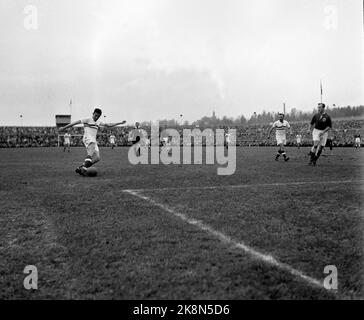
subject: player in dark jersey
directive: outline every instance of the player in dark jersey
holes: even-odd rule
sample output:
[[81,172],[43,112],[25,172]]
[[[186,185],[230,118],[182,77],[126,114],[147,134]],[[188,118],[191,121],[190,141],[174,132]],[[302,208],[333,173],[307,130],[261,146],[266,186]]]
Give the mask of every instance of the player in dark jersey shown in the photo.
[[134,129],[129,133],[129,141],[131,141],[135,152],[136,156],[140,156],[140,155],[141,149],[140,151],[141,144],[141,140],[143,132],[141,131],[143,131],[140,127],[140,126],[139,122],[136,122],[135,125]]
[[327,141],[326,145],[330,150],[331,152],[333,149],[333,139],[332,138],[328,138]]
[[331,136],[330,138],[330,135],[327,139],[326,145],[325,148],[329,148],[330,152],[330,155],[333,155],[333,150],[335,137]]
[[310,126],[310,130],[312,130],[313,143],[313,147],[311,148],[310,155],[310,160],[309,165],[314,165],[315,167],[317,161],[321,154],[324,147],[325,147],[328,136],[328,131],[332,128],[332,124],[330,116],[326,113],[325,108],[325,104],[319,102],[318,107],[318,113],[314,115],[311,121]]

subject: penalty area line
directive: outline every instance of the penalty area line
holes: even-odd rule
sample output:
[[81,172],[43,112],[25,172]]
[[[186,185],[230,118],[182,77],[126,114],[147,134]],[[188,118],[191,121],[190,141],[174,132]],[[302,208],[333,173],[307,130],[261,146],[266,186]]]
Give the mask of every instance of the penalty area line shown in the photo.
[[133,191],[137,192],[160,191],[171,191],[176,190],[174,191],[183,190],[205,190],[224,189],[224,188],[228,189],[251,188],[267,187],[286,186],[292,185],[293,186],[305,185],[324,184],[352,184],[359,183],[363,184],[364,180],[347,180],[337,181],[316,181],[284,182],[269,183],[255,184],[246,184],[230,185],[208,186],[203,186],[181,187],[175,187],[157,188],[125,189],[121,191],[125,192],[129,192],[129,193]]
[[187,216],[185,214],[178,212],[167,206],[156,201],[149,197],[144,195],[137,191],[131,190],[122,190],[124,192],[146,201],[155,206],[158,207],[164,211],[169,213],[187,223],[211,235],[219,240],[226,245],[239,249],[253,258],[257,260],[262,261],[267,264],[289,273],[295,277],[301,279],[310,285],[318,288],[327,290],[324,286],[322,281],[316,279],[305,274],[301,271],[296,269],[285,263],[280,262],[271,255],[262,253],[240,241],[236,241],[229,236],[215,229],[201,221]]

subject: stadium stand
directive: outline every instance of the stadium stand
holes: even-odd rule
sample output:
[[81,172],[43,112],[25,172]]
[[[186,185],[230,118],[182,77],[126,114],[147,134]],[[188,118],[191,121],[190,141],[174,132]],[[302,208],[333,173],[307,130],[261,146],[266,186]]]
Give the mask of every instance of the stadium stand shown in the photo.
[[[58,132],[56,127],[0,127],[0,148],[44,147],[57,147],[58,143]],[[239,127],[235,126],[220,126],[219,128],[223,129],[227,132],[228,128],[232,128],[237,130],[237,140],[236,142],[238,146],[271,146],[275,145],[275,140],[273,136],[268,142],[267,135],[268,131],[271,125],[260,125]],[[334,119],[333,128],[330,134],[333,139],[333,145],[336,147],[351,147],[354,143],[354,135],[357,134],[364,136],[364,120],[345,120],[335,121]],[[99,146],[109,146],[109,137],[111,132],[115,135],[118,146],[127,146],[131,144],[128,140],[128,134],[134,127],[118,127],[111,129],[103,129],[99,132],[98,139]],[[311,145],[312,141],[309,131],[309,125],[307,122],[291,123],[293,134],[288,136],[287,146],[295,146],[295,136],[298,132],[302,134],[302,145],[305,146]],[[82,146],[82,137],[83,127],[74,127],[69,132],[73,135],[72,140],[72,146]],[[189,126],[187,127],[176,127],[182,138],[182,130],[185,128],[193,129]],[[150,128],[144,127],[145,130],[150,134]],[[205,128],[200,128],[201,132]]]

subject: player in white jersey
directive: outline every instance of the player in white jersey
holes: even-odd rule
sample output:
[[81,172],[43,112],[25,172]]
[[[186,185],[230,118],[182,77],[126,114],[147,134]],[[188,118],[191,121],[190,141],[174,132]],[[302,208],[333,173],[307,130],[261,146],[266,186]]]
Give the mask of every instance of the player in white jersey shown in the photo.
[[150,148],[150,139],[147,137],[146,136],[144,143],[146,147]]
[[277,144],[279,147],[279,149],[275,159],[277,162],[281,154],[286,162],[290,159],[289,158],[284,150],[284,147],[286,143],[286,130],[291,128],[289,123],[285,120],[284,119],[284,115],[283,113],[279,113],[279,120],[273,123],[273,124],[268,134],[268,140],[270,137],[270,135],[273,129],[277,130],[276,131],[276,136]]
[[171,146],[171,138],[168,136],[163,136],[161,140],[162,144],[162,148],[160,150],[161,153],[162,149],[168,154],[170,153],[172,149]]
[[355,137],[355,141],[354,146],[357,150],[359,148],[360,150],[361,146],[361,138],[360,134],[356,134]]
[[114,149],[114,148],[116,145],[116,138],[113,134],[109,137],[109,141],[112,149]]
[[300,133],[296,135],[296,141],[298,149],[300,149],[300,148],[302,141],[302,136]]
[[76,121],[65,126],[60,128],[58,131],[63,132],[69,128],[79,124],[84,124],[84,129],[83,142],[86,148],[87,152],[87,156],[83,164],[74,170],[82,176],[87,170],[87,169],[100,160],[100,156],[99,149],[97,143],[96,136],[97,138],[97,132],[100,127],[113,127],[122,124],[126,123],[126,121],[115,123],[103,123],[98,120],[102,114],[102,109],[96,108],[93,113],[91,118]]
[[65,152],[66,148],[68,148],[68,152],[70,152],[70,141],[71,135],[69,133],[65,133],[64,138],[64,147],[63,151]]
[[226,133],[225,136],[225,146],[227,150],[228,148],[231,143],[231,133]]

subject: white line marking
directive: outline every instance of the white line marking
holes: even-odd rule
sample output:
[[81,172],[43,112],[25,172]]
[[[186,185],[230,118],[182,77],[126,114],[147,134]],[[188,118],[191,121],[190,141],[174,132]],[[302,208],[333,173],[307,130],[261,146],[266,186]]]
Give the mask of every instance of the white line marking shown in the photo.
[[291,182],[274,183],[252,184],[228,185],[213,186],[179,187],[154,188],[138,189],[126,189],[122,191],[129,192],[134,191],[139,192],[152,191],[187,190],[202,190],[230,188],[235,188],[266,187],[270,187],[290,185],[301,185],[324,184],[341,184],[364,183],[364,180],[354,180],[332,181],[319,181],[313,181]]
[[148,197],[143,195],[136,191],[130,190],[123,190],[126,192],[134,196],[144,200],[181,219],[185,222],[198,228],[212,235],[218,239],[225,244],[242,250],[249,255],[258,260],[260,260],[266,263],[274,266],[279,269],[284,270],[297,277],[301,278],[309,284],[322,289],[325,289],[322,282],[316,279],[306,275],[302,272],[292,267],[287,264],[280,262],[270,255],[262,253],[247,245],[242,242],[239,242],[235,240],[221,232],[214,229],[208,225],[199,220],[191,218],[170,208],[163,204],[159,203],[152,199]]

